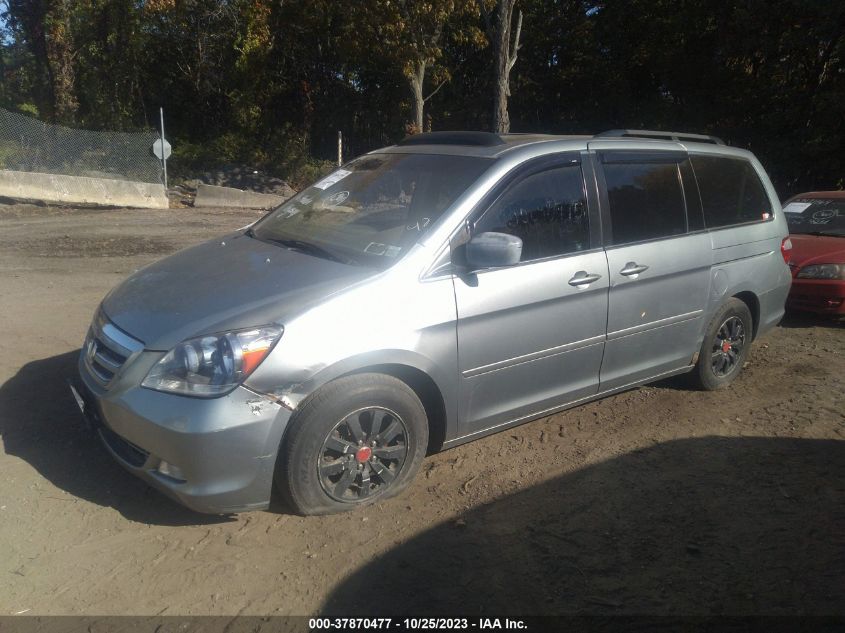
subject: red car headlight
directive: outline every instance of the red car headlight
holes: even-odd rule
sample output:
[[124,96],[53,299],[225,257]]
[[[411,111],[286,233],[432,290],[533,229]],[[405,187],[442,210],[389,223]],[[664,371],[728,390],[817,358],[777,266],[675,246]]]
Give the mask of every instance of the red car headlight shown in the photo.
[[814,264],[801,268],[795,278],[802,279],[816,279],[839,280],[845,279],[845,264]]

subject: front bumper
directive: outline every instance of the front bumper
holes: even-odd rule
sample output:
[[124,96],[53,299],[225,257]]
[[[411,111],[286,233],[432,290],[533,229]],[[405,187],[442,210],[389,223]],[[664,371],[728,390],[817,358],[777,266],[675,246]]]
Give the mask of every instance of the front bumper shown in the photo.
[[[162,354],[154,352],[143,352],[123,369],[106,388],[92,377],[84,359],[84,347],[78,363],[79,378],[73,385],[84,404],[83,409],[86,419],[113,457],[126,469],[182,504],[199,512],[220,514],[265,508],[269,505],[277,451],[291,412],[269,398],[241,387],[220,398],[204,399],[164,393],[139,387],[144,374]],[[160,471],[163,460],[181,471],[178,479]]]
[[787,300],[787,309],[823,314],[840,315],[845,315],[845,281],[839,280],[819,280],[794,278],[791,290]]

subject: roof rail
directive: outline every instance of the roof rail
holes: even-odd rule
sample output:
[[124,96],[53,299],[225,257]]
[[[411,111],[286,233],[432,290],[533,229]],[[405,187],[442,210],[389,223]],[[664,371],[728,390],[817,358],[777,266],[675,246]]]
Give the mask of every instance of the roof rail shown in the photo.
[[488,132],[472,131],[443,131],[441,132],[434,132],[424,133],[408,136],[397,144],[401,146],[416,145],[453,145],[476,146],[493,146],[505,144],[505,141],[497,134]]
[[725,145],[723,140],[715,136],[681,132],[647,130],[625,129],[613,129],[596,134],[595,137],[629,137],[648,138],[660,140],[686,141],[708,143],[720,145]]

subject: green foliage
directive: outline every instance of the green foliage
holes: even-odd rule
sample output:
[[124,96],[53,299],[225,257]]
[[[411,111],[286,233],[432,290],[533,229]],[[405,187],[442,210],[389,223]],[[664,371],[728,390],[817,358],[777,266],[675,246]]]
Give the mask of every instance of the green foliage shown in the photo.
[[302,138],[294,136],[295,132],[289,131],[291,135],[286,138],[282,133],[274,136],[274,146],[269,149],[256,147],[249,138],[236,134],[225,134],[201,143],[192,142],[187,140],[175,143],[169,165],[170,174],[176,181],[196,178],[198,174],[214,170],[222,165],[233,164],[242,164],[271,174],[283,176],[294,188],[302,188],[315,181],[332,170],[336,165],[332,161],[313,158],[307,151]]
[[39,117],[39,112],[38,108],[35,104],[31,103],[18,103],[17,108],[18,112],[30,116],[37,118]]
[[[242,163],[302,183],[327,167],[336,154],[336,130],[343,130],[347,157],[399,140],[420,111],[420,97],[434,129],[487,129],[491,123],[492,55],[482,27],[479,0],[365,0],[347,4],[330,0],[48,0],[7,0],[8,37],[0,45],[0,107],[82,127],[126,130],[158,126],[158,107],[165,107],[167,131],[174,148],[171,172],[189,176],[225,163]],[[616,127],[649,127],[713,133],[752,150],[764,161],[781,193],[842,186],[845,165],[845,4],[799,0],[632,0],[628,2],[569,0],[516,0],[524,19],[519,60],[511,74],[510,118],[513,131],[588,133]]]

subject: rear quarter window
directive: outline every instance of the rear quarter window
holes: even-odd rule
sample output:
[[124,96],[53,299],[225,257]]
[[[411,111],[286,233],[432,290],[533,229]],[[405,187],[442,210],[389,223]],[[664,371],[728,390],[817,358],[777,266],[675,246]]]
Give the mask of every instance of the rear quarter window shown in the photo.
[[756,171],[748,161],[741,159],[717,156],[691,155],[691,162],[698,182],[706,228],[716,228],[767,220],[772,217],[772,207],[763,185]]

